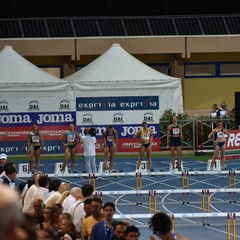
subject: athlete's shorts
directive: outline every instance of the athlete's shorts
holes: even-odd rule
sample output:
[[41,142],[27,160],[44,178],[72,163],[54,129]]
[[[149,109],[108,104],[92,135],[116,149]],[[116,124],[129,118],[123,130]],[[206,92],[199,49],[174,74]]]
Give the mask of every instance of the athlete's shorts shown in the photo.
[[111,146],[115,143],[113,141],[111,142],[107,142],[106,144],[110,150]]
[[147,149],[150,145],[150,143],[146,144],[143,144],[142,142],[142,146],[143,146]]
[[33,150],[36,151],[39,149],[40,149],[41,146],[33,146]]
[[217,145],[221,148],[224,146],[225,142],[216,142],[216,146]]
[[72,150],[74,149],[76,145],[68,145],[68,147],[71,151]]
[[176,139],[171,139],[170,144],[170,146],[174,146],[175,147],[183,145],[182,144],[180,140]]

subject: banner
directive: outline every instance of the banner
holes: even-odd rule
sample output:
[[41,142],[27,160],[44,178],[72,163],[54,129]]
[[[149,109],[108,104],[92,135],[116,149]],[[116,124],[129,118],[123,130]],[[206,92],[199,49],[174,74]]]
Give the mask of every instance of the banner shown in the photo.
[[152,151],[160,151],[160,138],[159,131],[160,133],[159,116],[159,96],[121,96],[115,97],[80,97],[76,98],[76,108],[77,128],[79,133],[83,133],[85,127],[96,127],[97,136],[97,151],[100,151],[101,138],[103,131],[105,131],[108,125],[112,125],[118,133],[119,142],[117,152],[134,152],[139,151],[140,143],[140,138],[136,139],[132,139],[135,133],[143,127],[141,125],[143,120],[148,121],[148,127],[152,129],[154,137],[152,145]]
[[226,159],[235,159],[240,158],[240,130],[228,130],[228,131],[230,135],[227,141],[225,156]]

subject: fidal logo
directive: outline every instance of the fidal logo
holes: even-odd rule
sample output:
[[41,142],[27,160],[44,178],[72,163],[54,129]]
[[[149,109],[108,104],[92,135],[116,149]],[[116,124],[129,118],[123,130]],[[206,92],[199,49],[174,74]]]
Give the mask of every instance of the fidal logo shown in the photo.
[[154,122],[154,116],[153,112],[146,112],[143,116],[144,121],[150,122],[148,123]]
[[39,101],[37,100],[33,100],[29,102],[29,106],[28,110],[31,111],[39,111],[40,110],[39,105]]
[[70,110],[70,101],[68,99],[64,99],[60,101],[59,106],[59,110]]
[[91,123],[92,125],[93,121],[93,115],[91,113],[87,113],[83,115],[82,119],[82,123],[89,124],[87,123]]
[[6,101],[1,101],[0,104],[0,111],[9,111],[8,104],[8,102]]
[[123,123],[124,121],[124,116],[122,112],[118,112],[114,114],[113,117],[113,122],[115,123],[119,122],[117,123]]

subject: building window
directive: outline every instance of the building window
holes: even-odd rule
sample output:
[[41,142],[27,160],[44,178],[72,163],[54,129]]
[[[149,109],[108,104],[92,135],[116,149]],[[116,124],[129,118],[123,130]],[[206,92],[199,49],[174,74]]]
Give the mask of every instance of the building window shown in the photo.
[[240,76],[240,63],[221,63],[220,66],[220,76]]
[[185,77],[211,77],[216,76],[216,65],[211,63],[185,63]]
[[62,78],[63,76],[63,70],[62,66],[40,66],[41,69],[58,78]]
[[147,65],[156,70],[160,72],[161,73],[168,75],[172,76],[170,75],[172,75],[171,70],[171,64],[165,63],[167,64],[147,64]]

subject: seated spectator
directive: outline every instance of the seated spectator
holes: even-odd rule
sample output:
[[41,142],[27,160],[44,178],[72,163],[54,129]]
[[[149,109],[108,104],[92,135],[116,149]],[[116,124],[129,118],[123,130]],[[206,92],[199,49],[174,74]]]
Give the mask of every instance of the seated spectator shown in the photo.
[[7,159],[7,155],[5,153],[1,153],[0,156],[0,177],[1,177],[3,173],[4,175],[4,166],[6,163]]
[[226,102],[223,101],[220,105],[220,108],[217,112],[217,117],[218,117],[222,119],[223,118],[227,118],[228,117],[228,113],[227,106]]
[[153,234],[150,239],[153,240],[171,240],[175,239],[180,240],[189,240],[188,238],[176,233],[172,232],[172,222],[170,218],[166,213],[160,212],[155,214],[154,214],[150,221],[150,228],[152,228],[153,232]]
[[140,235],[139,229],[135,226],[131,225],[133,226],[128,226],[125,231],[125,240],[131,240],[135,239],[138,240],[138,239]]
[[217,117],[218,109],[219,111],[218,106],[216,103],[212,105],[212,111],[210,115],[211,118],[216,118]]

